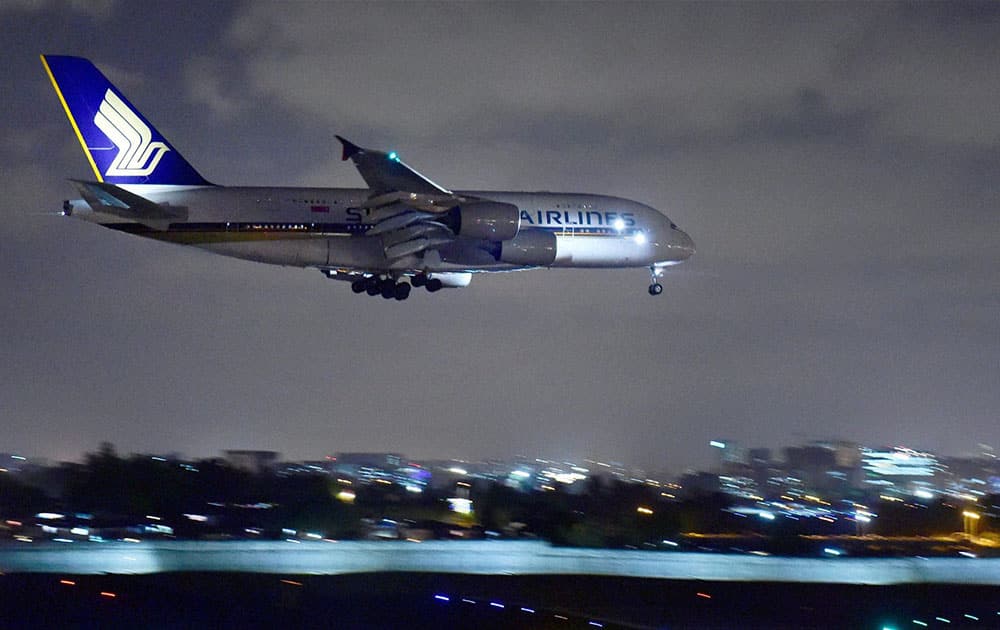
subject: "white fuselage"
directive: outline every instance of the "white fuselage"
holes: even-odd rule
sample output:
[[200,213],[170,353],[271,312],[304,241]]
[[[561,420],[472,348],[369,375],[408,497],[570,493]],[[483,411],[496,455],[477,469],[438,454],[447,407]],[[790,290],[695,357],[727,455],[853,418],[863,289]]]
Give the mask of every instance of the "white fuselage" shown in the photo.
[[[503,263],[490,254],[487,241],[457,239],[454,244],[389,262],[381,236],[364,236],[375,224],[371,210],[364,208],[370,192],[366,189],[268,187],[190,187],[143,185],[122,185],[125,189],[160,204],[186,209],[187,221],[171,223],[167,229],[157,229],[119,217],[92,211],[84,201],[71,201],[73,215],[122,231],[171,242],[196,246],[224,255],[272,264],[376,272],[395,270],[429,272],[510,270],[534,266]],[[551,267],[664,267],[685,260],[695,252],[691,239],[659,211],[635,201],[602,195],[538,192],[456,191],[459,195],[485,198],[515,205],[520,209],[520,231],[548,231],[556,237],[556,255]]]

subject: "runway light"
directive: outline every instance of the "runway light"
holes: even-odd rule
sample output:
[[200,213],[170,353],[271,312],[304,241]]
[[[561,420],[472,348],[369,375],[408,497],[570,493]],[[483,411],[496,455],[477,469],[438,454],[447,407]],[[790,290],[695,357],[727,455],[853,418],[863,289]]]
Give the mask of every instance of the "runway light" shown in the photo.
[[61,584],[69,586],[75,586],[76,582],[71,580],[63,579],[58,582]]
[[775,520],[775,516],[773,513],[766,511],[760,511],[759,513],[759,517],[765,520],[767,520],[771,521]]
[[916,625],[923,627],[927,627],[928,625],[927,623],[920,620],[913,619],[912,622],[915,626]]
[[437,594],[433,597],[437,600],[448,602],[450,601],[450,598],[447,596],[439,594]]
[[724,442],[713,440],[709,442],[710,447],[718,448],[721,449],[725,449],[726,446]]
[[523,607],[519,609],[523,612],[529,613],[530,614],[534,614],[536,611],[534,609]]
[[490,606],[495,607],[502,609],[506,608],[505,607],[502,603],[496,602],[490,602]]
[[116,598],[117,596],[116,594],[112,592],[103,591],[99,593],[101,596],[109,598]]
[[842,555],[842,551],[834,548],[827,547],[823,549],[824,553],[831,556],[838,556]]
[[654,513],[653,510],[647,507],[643,506],[639,506],[636,511],[640,514],[647,515],[651,515]]

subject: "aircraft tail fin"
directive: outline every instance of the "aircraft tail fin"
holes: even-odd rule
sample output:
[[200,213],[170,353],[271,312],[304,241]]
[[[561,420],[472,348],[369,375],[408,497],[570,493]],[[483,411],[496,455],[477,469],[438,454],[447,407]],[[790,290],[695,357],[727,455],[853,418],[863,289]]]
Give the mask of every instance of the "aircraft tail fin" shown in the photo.
[[71,56],[41,55],[42,62],[98,181],[111,184],[210,185],[89,60]]

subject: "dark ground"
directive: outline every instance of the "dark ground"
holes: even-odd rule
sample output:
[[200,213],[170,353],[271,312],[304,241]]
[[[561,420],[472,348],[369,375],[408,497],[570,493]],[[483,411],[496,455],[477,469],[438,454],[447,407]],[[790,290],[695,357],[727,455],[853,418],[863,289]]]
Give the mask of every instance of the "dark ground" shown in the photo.
[[729,628],[917,628],[919,619],[933,627],[1000,628],[1000,588],[939,585],[873,586],[678,581],[590,576],[482,576],[449,574],[387,573],[346,576],[302,576],[222,573],[180,573],[176,574],[83,576],[43,574],[0,574],[0,628],[107,628],[111,627],[186,628],[322,627],[327,628],[587,628],[599,627]]

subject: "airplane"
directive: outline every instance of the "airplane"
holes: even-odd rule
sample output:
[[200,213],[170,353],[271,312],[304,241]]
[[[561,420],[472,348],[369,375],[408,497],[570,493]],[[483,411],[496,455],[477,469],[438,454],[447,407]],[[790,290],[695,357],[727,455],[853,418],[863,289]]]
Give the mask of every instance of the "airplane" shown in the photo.
[[368,188],[229,187],[209,183],[88,59],[72,56],[40,55],[44,67],[94,173],[95,180],[71,180],[83,198],[64,201],[62,213],[118,231],[167,242],[194,246],[222,255],[271,264],[320,269],[328,278],[349,281],[354,293],[405,301],[416,286],[433,293],[445,287],[467,287],[474,273],[515,271],[537,268],[647,268],[650,275],[649,295],[661,295],[663,270],[689,259],[696,249],[691,238],[662,213],[642,203],[605,195],[573,193],[448,190],[405,164],[396,152],[363,148],[338,135],[344,161],[351,159]]

